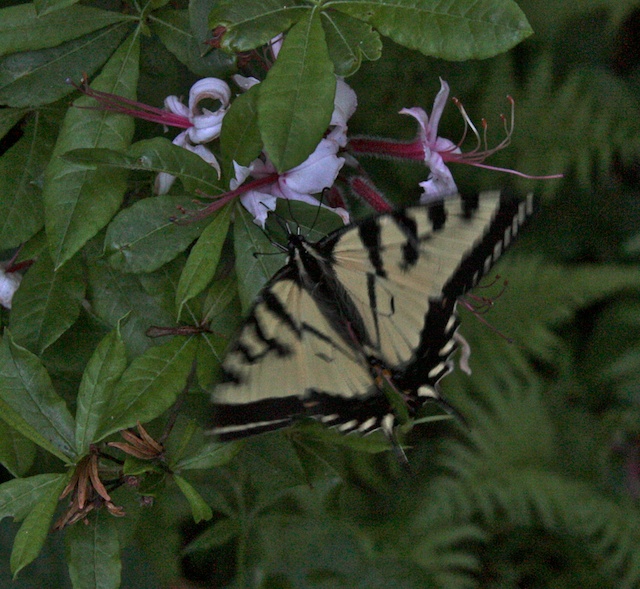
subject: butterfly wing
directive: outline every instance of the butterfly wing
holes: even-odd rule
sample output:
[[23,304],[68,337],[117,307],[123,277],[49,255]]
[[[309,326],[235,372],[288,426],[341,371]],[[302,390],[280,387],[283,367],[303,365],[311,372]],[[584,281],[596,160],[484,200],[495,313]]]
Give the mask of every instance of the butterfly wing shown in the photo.
[[518,204],[501,203],[499,193],[482,196],[477,210],[471,215],[463,210],[455,211],[458,202],[447,202],[446,218],[429,207],[412,207],[400,213],[369,219],[335,237],[331,236],[318,246],[329,250],[333,268],[339,283],[344,285],[362,320],[363,333],[358,335],[387,366],[398,367],[413,361],[424,354],[425,340],[434,330],[434,325],[426,330],[429,310],[445,315],[438,322],[446,324],[453,313],[456,299],[477,283],[497,259],[504,243],[524,220],[524,214],[514,226],[514,216],[519,214]]
[[214,392],[214,431],[226,438],[240,437],[285,426],[298,416],[309,415],[345,431],[356,429],[370,431],[389,421],[393,423],[393,414],[379,381],[381,374],[391,386],[404,393],[439,398],[434,386],[451,368],[450,357],[455,348],[456,300],[486,273],[527,217],[526,207],[501,201],[498,193],[481,198],[476,211],[452,212],[450,202],[445,203],[447,210],[426,206],[412,207],[401,212],[377,216],[334,232],[315,245],[291,237],[289,263],[265,286],[238,338],[224,362],[225,381]]
[[[213,418],[217,433],[227,438],[238,437],[286,426],[296,417],[307,415],[324,417],[323,421],[333,425],[352,420],[350,413],[361,413],[361,399],[376,393],[367,361],[357,347],[347,345],[331,323],[320,310],[312,296],[300,283],[294,266],[286,266],[262,291],[234,346],[230,350],[223,364],[225,382],[217,386],[214,395]],[[338,411],[335,399],[356,400],[347,403]]]

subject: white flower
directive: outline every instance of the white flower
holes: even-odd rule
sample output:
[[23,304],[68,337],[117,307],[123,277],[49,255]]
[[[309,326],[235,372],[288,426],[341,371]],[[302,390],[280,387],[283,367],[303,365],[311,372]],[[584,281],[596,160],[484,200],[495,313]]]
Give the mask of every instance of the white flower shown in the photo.
[[236,190],[249,175],[256,179],[256,185],[260,179],[273,178],[273,182],[261,185],[255,189],[249,188],[241,197],[241,202],[254,216],[254,222],[263,227],[267,217],[268,210],[275,210],[276,198],[301,201],[317,206],[319,205],[338,214],[346,225],[349,221],[349,213],[340,207],[333,208],[319,202],[314,195],[333,185],[340,169],[344,163],[344,159],[336,156],[339,146],[335,141],[323,139],[312,154],[301,164],[281,174],[277,174],[274,165],[269,161],[256,160],[247,168],[234,163],[237,178],[230,183],[231,190]]
[[11,309],[13,297],[20,285],[22,277],[19,273],[13,272],[6,273],[4,269],[0,267],[0,305],[8,309]]
[[357,105],[357,95],[349,85],[341,77],[337,77],[336,91],[334,99],[334,110],[329,124],[335,128],[330,132],[327,138],[337,142],[340,147],[345,147],[347,143],[346,130],[347,132],[347,121],[355,112]]
[[[204,78],[195,83],[190,90],[189,96],[188,107],[183,104],[176,96],[168,96],[165,100],[165,106],[170,112],[188,118],[192,125],[184,132],[191,143],[195,144],[206,143],[211,141],[219,136],[223,119],[229,107],[231,92],[229,86],[223,81],[216,78]],[[221,102],[220,106],[215,112],[199,107],[199,103],[206,98]]]
[[[228,85],[223,81],[216,78],[205,78],[195,83],[190,90],[188,108],[175,96],[168,96],[165,100],[165,107],[172,113],[187,118],[192,125],[175,137],[173,143],[197,154],[214,168],[220,178],[221,170],[216,158],[211,151],[202,144],[209,142],[218,137],[220,133],[223,119],[229,107],[231,92]],[[156,194],[167,194],[175,180],[175,176],[165,172],[160,172],[156,178],[154,186]],[[199,107],[199,102],[206,98],[220,101],[220,107],[214,112]]]
[[420,184],[424,191],[420,199],[421,203],[429,202],[457,192],[457,187],[450,171],[444,162],[442,154],[461,154],[460,148],[450,140],[438,136],[438,125],[449,95],[449,85],[440,78],[441,88],[436,96],[431,114],[431,120],[423,109],[418,107],[401,109],[400,113],[412,116],[418,121],[420,128],[418,139],[422,145],[424,153],[424,160],[430,171],[428,179]]

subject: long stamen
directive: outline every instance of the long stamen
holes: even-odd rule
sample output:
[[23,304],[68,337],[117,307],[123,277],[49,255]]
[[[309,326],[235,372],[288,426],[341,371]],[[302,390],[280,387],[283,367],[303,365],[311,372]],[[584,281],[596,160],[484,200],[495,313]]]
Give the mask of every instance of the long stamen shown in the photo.
[[84,106],[78,107],[90,110],[104,110],[134,117],[165,125],[186,129],[192,127],[193,123],[186,117],[172,113],[167,110],[147,105],[143,103],[132,100],[122,96],[96,90],[90,87],[86,78],[83,78],[82,84],[78,84],[69,79],[66,81],[86,96],[93,98],[99,103],[95,106]]

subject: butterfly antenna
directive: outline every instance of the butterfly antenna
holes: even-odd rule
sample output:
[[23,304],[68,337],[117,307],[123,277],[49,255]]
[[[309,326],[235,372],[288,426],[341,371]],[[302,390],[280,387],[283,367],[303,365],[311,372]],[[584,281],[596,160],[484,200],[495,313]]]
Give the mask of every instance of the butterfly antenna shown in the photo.
[[315,216],[310,226],[306,237],[308,237],[309,233],[313,230],[318,220],[320,214],[321,206],[325,198],[325,193],[331,189],[326,187],[322,190],[319,201],[320,204],[316,207],[316,211]]
[[[276,248],[281,251],[273,252],[254,252],[252,257],[256,258],[263,255],[279,255],[282,253],[288,253],[288,248],[277,241],[274,241],[268,231],[263,227],[259,225],[260,229],[268,241]],[[291,233],[290,229],[285,219],[283,219],[277,212],[268,209],[268,211],[276,220],[284,232],[288,235]],[[266,207],[263,202],[262,204]]]

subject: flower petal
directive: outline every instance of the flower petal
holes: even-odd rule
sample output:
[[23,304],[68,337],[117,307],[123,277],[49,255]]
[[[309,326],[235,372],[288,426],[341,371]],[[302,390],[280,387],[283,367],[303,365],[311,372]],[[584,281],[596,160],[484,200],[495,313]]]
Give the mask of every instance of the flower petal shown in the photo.
[[244,91],[246,91],[261,81],[253,77],[247,77],[237,74],[236,74],[231,77],[238,87]]
[[346,132],[348,119],[354,114],[357,106],[357,95],[341,77],[337,77],[336,93],[334,100],[334,109],[330,123],[334,128],[330,133],[329,138],[337,142],[341,147],[345,147],[347,142]]
[[228,107],[231,96],[231,91],[226,82],[216,78],[203,78],[194,84],[191,88],[189,95],[189,109],[193,117],[199,116],[203,112],[198,109],[198,103],[205,98],[209,98],[220,101],[221,105],[217,112]]
[[339,147],[337,143],[328,139],[322,139],[316,149],[304,162],[281,175],[278,180],[278,186],[284,199],[302,200],[300,195],[308,195],[321,192],[323,190],[332,186],[345,160],[336,156]]
[[0,305],[8,309],[11,309],[12,299],[20,284],[22,278],[20,274],[12,272],[6,274],[1,267],[0,270]]
[[240,197],[241,202],[246,209],[254,216],[254,223],[264,228],[267,217],[269,211],[274,211],[276,207],[277,198],[273,195],[255,191],[249,191]]
[[184,105],[178,97],[174,95],[170,95],[165,98],[164,103],[165,108],[174,114],[182,116],[186,118],[190,118],[190,112],[187,106]]
[[448,83],[441,78],[440,79],[441,87],[435,98],[431,114],[431,122],[427,130],[426,139],[430,145],[431,144],[436,141],[439,123],[448,98],[450,89]]
[[456,193],[458,190],[452,175],[450,171],[443,161],[441,156],[433,150],[427,163],[431,172],[428,178],[425,182],[421,182],[420,185],[423,189],[423,193],[420,199],[421,204],[428,203]]

